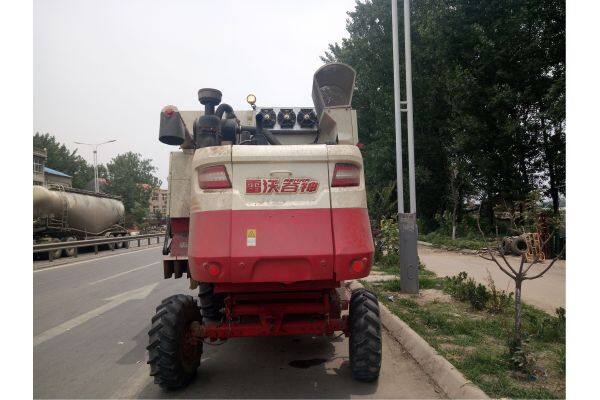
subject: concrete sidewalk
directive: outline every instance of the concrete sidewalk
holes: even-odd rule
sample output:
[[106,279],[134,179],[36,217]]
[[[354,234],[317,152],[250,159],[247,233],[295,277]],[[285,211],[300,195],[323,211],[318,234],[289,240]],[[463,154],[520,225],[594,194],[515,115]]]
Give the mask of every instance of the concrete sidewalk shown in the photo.
[[[434,272],[439,276],[450,276],[455,275],[462,271],[466,272],[478,282],[487,284],[489,271],[498,289],[510,291],[514,291],[514,282],[502,272],[494,262],[486,260],[476,255],[467,255],[456,252],[443,250],[427,246],[419,245],[418,252],[421,262],[430,270]],[[559,260],[554,265],[544,276],[535,280],[528,280],[523,283],[523,299],[525,303],[535,306],[551,314],[555,314],[555,309],[559,307],[565,307],[566,265],[565,260]],[[550,260],[543,263],[534,265],[529,272],[530,276],[540,272],[547,266]],[[507,258],[514,269],[519,267],[519,258],[511,256]]]

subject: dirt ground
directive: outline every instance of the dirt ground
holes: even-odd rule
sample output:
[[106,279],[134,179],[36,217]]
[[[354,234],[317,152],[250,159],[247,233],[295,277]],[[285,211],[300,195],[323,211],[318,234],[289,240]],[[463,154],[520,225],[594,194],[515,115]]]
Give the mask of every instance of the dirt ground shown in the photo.
[[[514,291],[514,282],[508,277],[491,261],[486,260],[476,255],[469,255],[451,251],[447,251],[426,246],[419,245],[418,250],[420,260],[430,270],[434,272],[439,276],[452,276],[462,271],[466,272],[478,282],[486,284],[488,279],[488,270],[498,289],[510,291]],[[528,280],[523,283],[523,301],[544,310],[553,315],[557,307],[565,307],[566,262],[560,259],[544,276],[535,280]],[[529,275],[535,275],[548,265],[549,261],[535,265],[529,270]],[[511,256],[507,258],[514,268],[518,268],[519,258]]]

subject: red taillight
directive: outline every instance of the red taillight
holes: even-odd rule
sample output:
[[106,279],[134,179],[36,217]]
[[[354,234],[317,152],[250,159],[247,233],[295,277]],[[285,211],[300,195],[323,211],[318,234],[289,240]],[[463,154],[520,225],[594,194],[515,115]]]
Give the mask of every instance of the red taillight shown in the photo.
[[198,176],[198,182],[201,189],[220,189],[231,188],[231,183],[228,176],[226,169],[224,165],[218,165],[205,168],[199,171]]
[[334,168],[333,177],[331,185],[333,187],[340,187],[359,186],[360,182],[360,168],[353,164],[341,163],[337,163]]
[[351,271],[355,273],[359,273],[363,271],[366,267],[368,262],[367,258],[363,258],[358,260],[354,260],[351,264]]
[[208,273],[212,276],[218,276],[220,272],[220,270],[219,266],[215,265],[216,264],[211,264],[208,268]]

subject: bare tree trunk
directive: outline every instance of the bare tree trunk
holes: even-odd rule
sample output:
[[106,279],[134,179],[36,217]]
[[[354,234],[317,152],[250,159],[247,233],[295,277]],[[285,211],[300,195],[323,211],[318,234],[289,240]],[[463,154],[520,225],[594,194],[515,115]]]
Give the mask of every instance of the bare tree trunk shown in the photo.
[[458,171],[456,167],[453,167],[450,174],[450,184],[452,200],[453,205],[452,216],[452,241],[456,240],[457,218],[457,214],[460,200],[458,188],[456,182],[458,175]]
[[521,291],[522,279],[515,279],[515,313],[514,336],[514,346],[521,347],[521,319],[522,321],[521,314]]
[[454,200],[452,216],[452,241],[456,240],[457,219],[458,204],[458,200],[455,196]]

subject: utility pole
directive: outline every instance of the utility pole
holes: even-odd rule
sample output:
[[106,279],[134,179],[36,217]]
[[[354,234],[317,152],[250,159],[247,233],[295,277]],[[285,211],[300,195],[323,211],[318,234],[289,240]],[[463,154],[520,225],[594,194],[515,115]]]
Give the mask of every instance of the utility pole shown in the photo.
[[[398,206],[399,249],[400,269],[400,283],[402,292],[415,294],[419,292],[418,271],[416,209],[415,177],[414,166],[414,136],[413,113],[412,77],[410,27],[410,7],[409,0],[404,0],[404,29],[405,51],[406,89],[407,94],[406,101],[401,101],[400,92],[398,27],[397,0],[391,0],[392,12],[393,50],[394,72],[394,91],[396,138],[396,154],[397,176]],[[407,112],[409,180],[409,195],[410,213],[404,213],[403,175],[401,133],[401,111]],[[406,105],[405,109],[400,108],[402,104]]]
[[93,154],[94,174],[94,191],[95,193],[99,193],[98,173],[97,160],[97,151],[99,146],[105,144],[109,143],[116,142],[116,140],[111,140],[100,143],[91,144],[93,143],[91,143],[73,142],[80,145],[84,145],[91,146],[93,149]]

